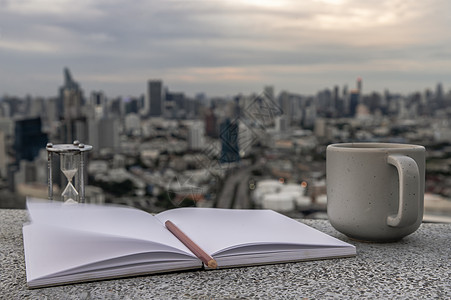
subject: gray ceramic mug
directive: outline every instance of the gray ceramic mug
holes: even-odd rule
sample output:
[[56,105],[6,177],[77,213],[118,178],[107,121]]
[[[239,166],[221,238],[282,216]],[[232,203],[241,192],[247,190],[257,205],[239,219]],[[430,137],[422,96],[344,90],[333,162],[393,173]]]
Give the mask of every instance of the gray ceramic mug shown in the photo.
[[365,241],[388,242],[398,240],[414,232],[421,224],[423,215],[425,171],[425,147],[416,145],[385,143],[346,143],[342,144],[332,144],[327,147],[327,168],[326,172],[327,180],[327,211],[329,220],[334,228],[352,238]]

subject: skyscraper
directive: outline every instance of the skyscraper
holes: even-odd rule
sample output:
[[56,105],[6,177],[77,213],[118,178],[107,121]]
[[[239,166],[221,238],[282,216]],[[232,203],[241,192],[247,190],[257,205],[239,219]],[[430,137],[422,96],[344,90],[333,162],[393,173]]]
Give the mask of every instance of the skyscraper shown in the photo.
[[166,89],[165,89],[163,102],[164,102],[163,108],[163,112],[162,113],[164,114],[165,118],[174,119],[178,119],[186,117],[185,97],[184,93],[176,92],[170,92]]
[[89,100],[90,110],[94,110],[95,116],[98,119],[102,118],[106,116],[107,108],[106,102],[106,98],[103,92],[101,91],[92,91]]
[[360,94],[358,90],[351,90],[350,96],[349,107],[349,115],[350,117],[354,117],[356,115],[357,109],[358,103],[359,105]]
[[62,139],[64,143],[71,143],[76,140],[84,140],[87,134],[86,129],[86,119],[82,112],[82,95],[80,90],[64,89],[64,108],[63,119],[61,129],[64,128],[64,132],[61,132]]
[[357,79],[357,89],[359,94],[363,93],[362,92],[362,79],[363,78],[359,77]]
[[36,118],[26,119],[16,121],[15,126],[15,138],[14,147],[16,154],[16,160],[17,164],[20,160],[26,160],[31,161],[38,156],[40,150],[46,147],[48,140],[47,134],[43,133],[41,129],[41,118],[40,117]]
[[190,126],[188,134],[188,145],[190,149],[195,150],[199,150],[203,149],[205,145],[204,139],[205,129],[204,131],[204,126],[201,122],[196,122]]
[[69,93],[70,94],[79,94],[81,99],[82,97],[82,92],[77,82],[73,80],[69,69],[67,67],[65,68],[64,69],[64,84],[60,87],[59,92],[59,97],[57,105],[57,109],[58,117],[64,117],[65,109],[65,94]]
[[64,84],[60,88],[60,96],[57,103],[57,111],[58,117],[62,119],[62,125],[60,128],[60,136],[63,143],[71,143],[75,140],[82,140],[87,135],[84,117],[82,113],[83,99],[83,92],[80,88],[78,83],[74,81],[68,68],[64,68]]
[[119,120],[115,118],[109,118],[107,119],[102,119],[98,121],[98,130],[99,134],[98,135],[99,139],[98,143],[100,149],[104,148],[108,148],[114,152],[119,148]]
[[332,106],[334,111],[335,116],[339,110],[339,86],[337,85],[335,86],[334,87],[332,102]]
[[269,100],[274,101],[275,99],[274,91],[274,87],[272,86],[265,86],[264,88],[264,92],[265,96],[269,98]]
[[208,108],[205,114],[205,131],[206,135],[210,137],[216,138],[218,137],[217,120],[216,116],[212,108]]
[[287,131],[289,127],[288,118],[286,115],[281,115],[283,116],[277,116],[275,119],[275,130],[280,133],[284,133]]
[[7,175],[7,161],[8,161],[7,157],[6,138],[6,134],[2,131],[0,129],[0,177],[5,178]]
[[219,135],[221,142],[221,152],[220,163],[228,163],[237,162],[240,160],[238,139],[239,129],[237,122],[231,122],[228,118],[223,122],[221,123],[220,128],[220,135]]
[[441,83],[438,83],[436,86],[436,99],[438,100],[442,100],[443,96],[443,88]]
[[149,80],[148,82],[147,97],[146,101],[147,107],[146,106],[147,111],[146,111],[149,116],[162,116],[163,112],[163,100],[162,81],[158,80]]

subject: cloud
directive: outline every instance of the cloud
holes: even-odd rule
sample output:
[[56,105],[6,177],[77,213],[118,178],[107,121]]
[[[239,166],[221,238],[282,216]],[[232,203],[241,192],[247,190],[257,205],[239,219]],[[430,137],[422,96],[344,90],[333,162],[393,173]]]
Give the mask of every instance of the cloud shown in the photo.
[[[451,10],[451,2],[444,0],[419,1],[403,0],[379,0],[359,1],[355,0],[265,1],[259,0],[195,1],[137,0],[132,4],[124,0],[68,1],[53,0],[35,1],[18,0],[0,2],[0,91],[7,77],[8,91],[19,92],[23,84],[21,75],[11,79],[11,70],[15,70],[14,74],[40,74],[49,80],[45,86],[56,85],[51,79],[66,66],[70,67],[83,85],[94,88],[112,88],[110,94],[121,93],[123,88],[132,95],[132,88],[143,86],[136,94],[143,92],[147,78],[159,77],[178,88],[202,91],[207,84],[210,91],[242,90],[247,84],[253,88],[270,83],[280,85],[290,82],[292,90],[312,92],[318,87],[335,80],[343,81],[352,80],[358,75],[389,74],[403,71],[417,73],[437,74],[437,80],[451,80],[449,72],[444,71],[448,63],[451,46],[451,21],[446,12]],[[312,79],[305,80],[309,73],[318,80],[314,85]],[[301,79],[309,85],[298,84]],[[55,86],[48,93],[54,93]]]
[[57,49],[51,45],[37,41],[22,41],[6,40],[0,39],[0,49],[11,51],[30,52],[30,51],[40,53],[47,53],[49,54],[58,52],[58,49]]
[[41,0],[37,1],[31,0],[11,0],[9,1],[4,1],[2,7],[5,13],[15,14],[19,16],[38,16],[49,17],[77,19],[83,20],[87,18],[99,17],[103,15],[102,11],[96,8],[94,4],[97,1],[81,0],[75,3],[70,0]]

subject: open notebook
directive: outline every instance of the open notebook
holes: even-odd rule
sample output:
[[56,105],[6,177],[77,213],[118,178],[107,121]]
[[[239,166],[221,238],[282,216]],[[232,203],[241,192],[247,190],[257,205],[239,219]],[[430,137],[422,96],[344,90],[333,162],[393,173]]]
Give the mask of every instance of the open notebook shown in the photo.
[[166,220],[171,220],[176,225],[199,246],[216,260],[219,268],[239,266],[352,256],[356,255],[355,247],[292,219],[270,210],[236,210],[205,208],[180,208],[166,211],[154,216],[138,209],[121,206],[105,206],[89,204],[66,204],[35,199],[28,199],[27,204],[30,220],[23,228],[23,234],[28,287],[36,287],[120,277],[188,269],[203,269],[202,261],[198,258],[167,229],[164,224]]

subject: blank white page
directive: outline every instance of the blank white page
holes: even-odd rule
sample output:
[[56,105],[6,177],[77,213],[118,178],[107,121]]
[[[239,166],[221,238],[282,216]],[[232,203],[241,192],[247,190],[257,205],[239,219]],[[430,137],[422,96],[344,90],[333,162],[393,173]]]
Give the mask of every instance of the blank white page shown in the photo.
[[[69,229],[63,229],[53,226],[38,224],[30,224],[23,227],[25,257],[28,282],[41,278],[53,275],[60,272],[68,271],[70,275],[70,270],[83,266],[98,262],[106,261],[117,258],[123,258],[127,256],[142,253],[148,253],[157,252],[158,256],[153,261],[151,255],[148,256],[148,262],[167,262],[168,264],[173,260],[180,260],[180,254],[175,254],[175,251],[171,252],[167,252],[167,246],[143,240],[131,239],[80,231]],[[187,260],[197,261],[193,254],[185,254]],[[125,260],[124,265],[128,264]]]
[[66,228],[80,231],[84,231],[99,234],[145,240],[160,243],[192,255],[192,253],[176,238],[152,215],[140,210],[124,206],[81,204],[65,204],[61,202],[56,202],[44,201],[37,199],[27,199],[27,207],[32,223],[54,226],[62,229]]
[[271,244],[293,244],[309,246],[330,247],[354,247],[346,243],[292,219],[270,210],[236,210],[205,208],[179,208],[160,213],[156,217],[164,223],[167,220],[171,220],[175,224],[198,245],[208,253],[213,256],[222,251],[246,245]]

